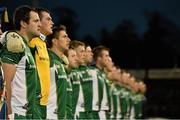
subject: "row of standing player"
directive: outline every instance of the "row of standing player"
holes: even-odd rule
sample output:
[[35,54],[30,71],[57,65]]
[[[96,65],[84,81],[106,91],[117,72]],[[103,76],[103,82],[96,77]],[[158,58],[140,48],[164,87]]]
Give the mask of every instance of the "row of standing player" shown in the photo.
[[[119,91],[137,91],[128,93],[132,93],[139,93],[141,89],[137,90],[138,86],[135,82],[125,82],[128,80],[122,79],[123,75],[121,71],[113,67],[111,58],[110,58],[108,49],[102,46],[97,47],[94,51],[94,59],[96,63],[96,67],[88,66],[92,59],[92,54],[89,46],[85,47],[84,43],[77,41],[72,41],[69,48],[69,44],[70,40],[63,25],[52,30],[53,23],[48,10],[42,9],[38,9],[40,19],[34,14],[37,11],[29,10],[29,20],[21,18],[17,22],[16,28],[20,31],[11,33],[11,32],[6,33],[5,41],[11,41],[6,43],[1,56],[4,75],[6,82],[8,112],[10,119],[11,117],[20,118],[52,119],[65,118],[118,118],[125,118],[129,112],[127,105],[127,98],[134,98],[132,97],[125,97],[125,102],[122,102],[121,97],[124,92]],[[24,100],[20,98],[19,92],[21,88],[16,89],[18,85],[23,88],[24,88],[23,80],[32,85],[33,86],[27,86],[26,93],[22,94],[29,100]],[[22,62],[30,65],[23,71],[27,71],[33,69],[31,75],[25,72],[24,77],[21,73],[23,67]],[[22,12],[27,12],[28,7],[20,7],[18,16],[23,15]],[[46,49],[45,39],[48,34],[47,42],[49,50]],[[34,62],[31,56],[27,57],[26,54],[31,54],[35,58]],[[23,36],[23,39],[18,39],[12,36]],[[125,90],[116,90],[117,88],[125,88]],[[123,103],[117,108],[117,103]],[[113,95],[117,96],[117,92],[113,91],[118,91],[118,95],[115,99]],[[110,82],[109,79],[110,79],[116,82]],[[37,24],[33,27],[33,22]],[[37,66],[35,70],[32,66]],[[9,68],[13,69],[9,72],[8,67]],[[19,76],[23,77],[20,80],[18,77]],[[15,85],[11,86],[11,81]],[[13,40],[17,43],[12,44]],[[130,75],[124,75],[128,78]],[[33,38],[38,35],[40,37]],[[35,72],[37,70],[37,78]],[[34,85],[30,82],[34,81]],[[125,104],[125,108],[121,107]],[[18,9],[15,16],[17,16]],[[114,87],[117,85],[121,87]],[[14,18],[18,20],[18,17]],[[116,116],[119,114],[120,117]],[[11,75],[8,74],[11,72]],[[89,54],[89,56],[85,56]]]

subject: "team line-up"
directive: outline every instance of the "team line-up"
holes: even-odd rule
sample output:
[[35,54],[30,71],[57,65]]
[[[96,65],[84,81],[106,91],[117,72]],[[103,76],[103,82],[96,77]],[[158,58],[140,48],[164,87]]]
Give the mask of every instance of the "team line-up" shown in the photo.
[[0,112],[4,119],[104,119],[142,119],[142,114],[143,102],[145,99],[144,94],[146,90],[146,86],[143,81],[137,79],[127,71],[115,65],[110,55],[110,51],[107,47],[100,45],[93,48],[87,43],[85,43],[80,40],[70,40],[65,25],[54,26],[54,24],[49,11],[44,8],[33,8],[29,6],[20,6],[14,11],[13,18],[14,30],[5,31],[5,32],[1,34],[0,41],[1,45],[0,52],[0,57],[4,87],[1,91],[1,95]]

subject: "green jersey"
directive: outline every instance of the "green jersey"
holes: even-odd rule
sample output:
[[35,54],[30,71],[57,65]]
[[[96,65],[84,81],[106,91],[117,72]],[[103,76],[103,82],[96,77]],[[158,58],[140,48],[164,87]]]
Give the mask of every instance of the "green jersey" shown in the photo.
[[81,83],[83,91],[84,99],[85,107],[85,111],[92,111],[93,105],[93,92],[96,92],[94,91],[93,90],[93,79],[91,69],[87,66],[80,66],[80,73],[82,77]]
[[[4,63],[12,64],[16,65],[16,72],[14,77],[11,83],[11,87],[12,91],[11,100],[12,113],[15,113],[24,116],[32,116],[32,115],[34,111],[34,106],[36,94],[35,93],[37,85],[37,72],[35,62],[27,43],[27,41],[23,38],[24,49],[23,52],[17,53],[13,53],[8,51],[6,45],[2,48],[1,55],[1,61]],[[16,37],[16,34],[14,34],[14,37]],[[6,35],[9,33],[8,31]]]
[[49,94],[47,109],[47,118],[50,119],[61,119],[65,118],[66,105],[67,95],[67,75],[64,66],[64,64],[60,57],[57,56],[53,51],[49,50],[50,63],[51,79],[50,96]]
[[124,87],[120,90],[120,99],[121,113],[121,117],[124,118],[129,118],[131,106],[131,102],[130,98],[131,92],[130,90]]
[[133,93],[131,97],[132,105],[131,113],[131,117],[134,119],[141,119],[142,115],[142,104],[144,97],[145,96],[140,93]]
[[71,80],[73,93],[72,94],[72,101],[73,99],[72,106],[72,110],[73,114],[77,114],[76,113],[85,111],[84,104],[84,100],[83,96],[84,96],[83,94],[82,87],[80,83],[80,79],[82,79],[81,74],[80,76],[79,68],[73,68],[68,76],[69,76],[70,80]]
[[97,68],[92,66],[88,66],[88,72],[91,76],[92,80],[92,99],[91,100],[92,104],[91,102],[92,106],[92,111],[99,111],[99,92],[97,92],[98,90],[98,80],[97,73],[98,69]]
[[98,86],[99,90],[98,88],[99,94],[99,110],[105,111],[109,111],[110,109],[110,85],[109,81],[106,76],[106,75],[102,70],[98,70],[97,76],[98,78]]
[[72,85],[69,77],[68,75],[67,84],[67,94],[66,107],[66,118],[69,119],[73,119],[72,106],[72,93],[73,95]]
[[115,118],[120,119],[121,118],[121,114],[120,103],[120,91],[122,87],[118,84],[114,83],[111,85],[111,118],[113,119],[117,119]]

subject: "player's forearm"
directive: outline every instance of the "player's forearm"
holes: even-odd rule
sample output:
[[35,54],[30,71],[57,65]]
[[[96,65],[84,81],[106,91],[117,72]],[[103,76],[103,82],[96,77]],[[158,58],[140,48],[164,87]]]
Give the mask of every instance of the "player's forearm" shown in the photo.
[[14,77],[16,70],[16,69],[15,65],[12,64],[2,63],[2,67],[4,75],[4,79],[6,83],[5,85],[6,93],[6,100],[8,109],[6,110],[8,110],[8,114],[11,114],[12,113],[11,106],[11,95],[12,91],[11,87],[11,83]]
[[6,99],[7,105],[7,109],[8,115],[12,113],[11,106],[11,86],[7,84],[6,87],[6,91],[7,95],[6,93],[7,98]]

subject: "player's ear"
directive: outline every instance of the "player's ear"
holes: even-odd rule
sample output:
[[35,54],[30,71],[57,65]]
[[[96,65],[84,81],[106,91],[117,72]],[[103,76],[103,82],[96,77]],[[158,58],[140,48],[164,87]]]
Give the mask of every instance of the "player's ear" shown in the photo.
[[20,23],[21,27],[26,28],[27,24],[26,22],[21,20]]

